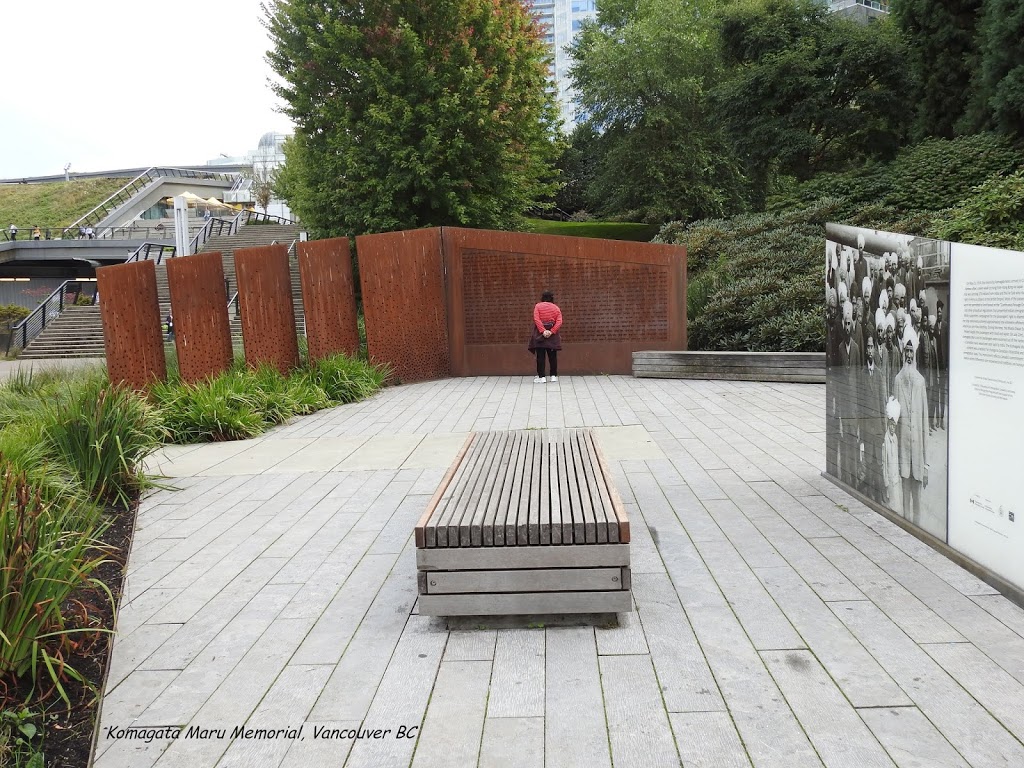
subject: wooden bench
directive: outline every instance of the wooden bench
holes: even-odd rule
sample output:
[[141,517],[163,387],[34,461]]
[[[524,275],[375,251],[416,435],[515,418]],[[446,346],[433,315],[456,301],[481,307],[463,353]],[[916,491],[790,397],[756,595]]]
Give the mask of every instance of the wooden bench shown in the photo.
[[621,502],[610,481],[607,466],[590,430],[582,429],[483,432],[471,434],[441,482],[415,529],[420,615],[462,615],[589,613],[627,612],[632,610],[629,564],[629,523]]

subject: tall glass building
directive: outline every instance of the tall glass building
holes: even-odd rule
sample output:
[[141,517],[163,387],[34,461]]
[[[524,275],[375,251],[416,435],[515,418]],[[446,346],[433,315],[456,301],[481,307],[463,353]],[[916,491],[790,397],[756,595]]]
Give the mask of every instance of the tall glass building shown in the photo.
[[596,0],[524,0],[544,29],[544,39],[551,51],[552,63],[549,72],[549,90],[557,96],[566,132],[571,131],[575,123],[575,109],[572,101],[574,96],[568,73],[572,60],[565,49],[571,44],[583,20],[596,17]]

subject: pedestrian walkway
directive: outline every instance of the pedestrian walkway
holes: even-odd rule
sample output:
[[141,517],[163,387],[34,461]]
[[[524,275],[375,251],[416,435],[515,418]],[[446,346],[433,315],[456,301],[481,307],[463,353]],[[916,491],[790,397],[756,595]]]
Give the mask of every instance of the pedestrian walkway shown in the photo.
[[[947,559],[823,480],[825,387],[814,385],[656,380],[624,377],[563,377],[557,385],[534,385],[530,377],[453,379],[391,388],[368,400],[296,420],[255,441],[166,449],[152,459],[179,489],[155,492],[142,502],[101,718],[96,767],[263,766],[566,767],[755,766],[759,768],[1024,766],[1024,612]],[[594,427],[632,522],[634,613],[589,622],[506,618],[445,620],[417,615],[413,526],[468,431],[577,426]]]

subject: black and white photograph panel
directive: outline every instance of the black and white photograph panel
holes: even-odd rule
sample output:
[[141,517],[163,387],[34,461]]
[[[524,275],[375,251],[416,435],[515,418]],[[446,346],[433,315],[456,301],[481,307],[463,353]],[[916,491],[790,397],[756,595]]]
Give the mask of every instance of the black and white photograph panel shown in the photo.
[[826,472],[944,542],[947,535],[947,445],[949,342],[949,242],[831,224],[827,228],[825,273],[826,357]]

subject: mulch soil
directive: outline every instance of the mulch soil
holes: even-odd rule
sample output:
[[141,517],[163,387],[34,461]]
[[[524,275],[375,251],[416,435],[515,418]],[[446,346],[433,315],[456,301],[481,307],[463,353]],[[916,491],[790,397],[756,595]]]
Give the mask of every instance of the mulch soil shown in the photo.
[[0,681],[0,709],[20,707],[25,701],[30,712],[43,714],[34,720],[42,733],[41,747],[47,768],[87,768],[97,719],[99,700],[113,643],[114,611],[120,602],[125,570],[137,509],[136,503],[130,509],[108,507],[107,514],[111,523],[100,539],[108,550],[104,553],[107,560],[92,575],[108,587],[114,599],[113,607],[103,589],[83,587],[73,592],[62,608],[67,628],[90,628],[112,632],[76,632],[70,635],[72,646],[63,650],[63,660],[90,684],[86,685],[65,674],[61,683],[71,703],[70,709],[60,696],[44,668],[39,672],[38,688],[33,690],[31,680],[26,679],[13,683]]

